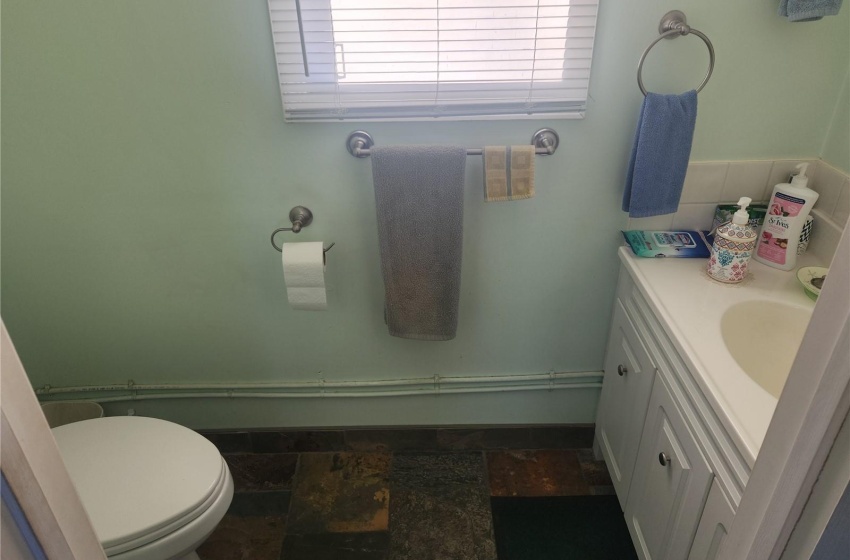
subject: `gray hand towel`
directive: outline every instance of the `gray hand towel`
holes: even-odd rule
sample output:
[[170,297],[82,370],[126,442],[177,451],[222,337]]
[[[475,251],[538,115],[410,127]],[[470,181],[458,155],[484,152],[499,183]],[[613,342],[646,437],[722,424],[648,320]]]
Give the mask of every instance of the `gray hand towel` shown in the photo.
[[375,146],[371,148],[372,169],[377,211],[381,261],[385,290],[385,318],[391,336],[424,340],[449,340],[455,337],[457,327],[462,248],[463,192],[466,158],[465,147],[413,145],[409,146]]
[[787,17],[790,22],[807,22],[820,20],[825,16],[830,16],[837,15],[841,9],[842,0],[780,0],[780,3],[778,12],[780,16]]

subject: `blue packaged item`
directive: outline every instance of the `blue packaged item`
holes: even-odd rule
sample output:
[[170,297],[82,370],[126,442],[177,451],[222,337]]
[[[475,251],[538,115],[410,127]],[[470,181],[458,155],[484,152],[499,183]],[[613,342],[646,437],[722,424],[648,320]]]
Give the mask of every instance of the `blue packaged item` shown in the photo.
[[711,241],[708,232],[690,231],[652,231],[631,230],[622,232],[625,238],[635,255],[642,257],[668,257],[691,258],[708,258],[710,254]]

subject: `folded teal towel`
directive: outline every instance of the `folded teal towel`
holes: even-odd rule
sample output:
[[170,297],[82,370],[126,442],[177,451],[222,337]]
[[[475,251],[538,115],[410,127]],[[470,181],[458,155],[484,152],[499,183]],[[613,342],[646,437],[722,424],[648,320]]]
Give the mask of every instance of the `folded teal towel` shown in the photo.
[[622,207],[623,211],[628,211],[630,217],[646,217],[672,213],[677,211],[689,159],[697,111],[697,92],[692,90],[680,95],[664,95],[647,93],[643,102],[628,169]]
[[842,0],[780,0],[779,11],[779,15],[786,17],[792,22],[803,22],[820,20],[823,16],[837,15],[841,7]]

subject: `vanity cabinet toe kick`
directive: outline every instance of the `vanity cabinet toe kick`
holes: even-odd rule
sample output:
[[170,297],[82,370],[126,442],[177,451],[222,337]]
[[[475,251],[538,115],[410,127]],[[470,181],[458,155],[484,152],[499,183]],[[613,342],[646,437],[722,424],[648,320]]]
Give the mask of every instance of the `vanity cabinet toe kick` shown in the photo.
[[594,447],[605,460],[638,555],[643,560],[713,560],[718,558],[748,478],[750,469],[679,355],[627,269],[621,267],[610,333],[605,357],[603,386],[597,415]]

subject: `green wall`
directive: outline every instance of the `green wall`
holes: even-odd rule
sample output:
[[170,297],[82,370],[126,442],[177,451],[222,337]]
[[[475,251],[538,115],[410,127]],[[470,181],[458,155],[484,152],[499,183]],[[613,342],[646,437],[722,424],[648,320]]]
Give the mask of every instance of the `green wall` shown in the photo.
[[[641,98],[634,76],[639,54],[656,35],[657,22],[668,9],[679,8],[715,43],[718,67],[701,96],[693,159],[816,157],[839,142],[825,139],[850,62],[848,44],[848,11],[818,23],[790,24],[776,15],[776,0],[601,2],[587,118],[579,121],[504,121],[443,123],[283,124],[265,1],[181,0],[41,2],[5,0],[2,21],[2,314],[34,385],[71,385],[121,382],[158,383],[400,378],[410,376],[601,370],[618,264],[614,254],[625,219],[619,208],[625,167]],[[382,318],[382,292],[369,161],[352,159],[342,146],[347,133],[358,126],[370,131],[378,143],[458,143],[469,146],[525,143],[540,126],[554,126],[562,137],[557,155],[537,160],[537,197],[526,202],[483,204],[479,162],[468,162],[460,329],[452,342],[428,343],[388,337]],[[285,224],[289,208],[300,203],[315,211],[315,223],[296,239],[336,241],[328,265],[329,312],[292,312],[287,305],[278,254],[269,246],[268,233]],[[682,91],[698,83],[708,62],[704,46],[695,36],[659,44],[647,63],[645,83],[658,92]],[[566,407],[582,411],[575,420],[592,422],[595,391],[561,392]],[[230,425],[262,422],[232,409]],[[384,423],[405,423],[404,406],[386,415]],[[279,404],[262,403],[270,420]]]

